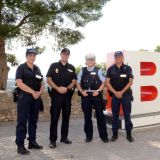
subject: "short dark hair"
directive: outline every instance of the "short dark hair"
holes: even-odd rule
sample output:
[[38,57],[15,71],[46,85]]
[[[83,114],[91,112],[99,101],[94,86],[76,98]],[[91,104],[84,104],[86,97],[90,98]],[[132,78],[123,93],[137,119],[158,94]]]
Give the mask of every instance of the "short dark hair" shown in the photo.
[[70,50],[67,48],[63,48],[61,51],[61,53],[68,53],[70,56]]

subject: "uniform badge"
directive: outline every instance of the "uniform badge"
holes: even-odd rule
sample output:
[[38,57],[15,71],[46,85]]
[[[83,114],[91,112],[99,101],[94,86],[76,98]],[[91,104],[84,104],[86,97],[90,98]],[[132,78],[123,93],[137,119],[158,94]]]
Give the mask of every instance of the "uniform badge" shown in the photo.
[[59,72],[58,67],[57,69],[56,67],[55,71],[58,75]]

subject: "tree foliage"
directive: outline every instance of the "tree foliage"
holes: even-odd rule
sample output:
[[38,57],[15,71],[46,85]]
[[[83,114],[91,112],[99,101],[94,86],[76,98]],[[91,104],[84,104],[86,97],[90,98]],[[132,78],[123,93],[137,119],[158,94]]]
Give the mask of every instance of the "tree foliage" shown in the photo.
[[[104,75],[105,75],[106,71],[106,63],[100,63],[96,64],[97,67],[101,69]],[[81,66],[76,67],[76,73],[78,74],[82,68],[84,66],[79,65]]]
[[156,52],[160,52],[160,45],[157,45],[154,51]]
[[106,63],[100,63],[95,65],[102,70],[103,74],[107,73],[106,72]]
[[81,64],[80,66],[79,66],[75,68],[76,72],[76,74],[78,74],[82,68]]
[[78,28],[83,27],[89,22],[98,20],[102,15],[101,11],[103,7],[108,0],[0,0],[0,36],[7,38],[14,38],[21,37],[21,40],[27,45],[35,45],[38,39],[45,31],[56,38],[56,40],[58,47],[61,47],[77,43],[84,37]]
[[[84,27],[88,23],[92,21],[96,21],[102,17],[102,8],[108,0],[0,0],[0,76],[0,89],[4,90],[6,88],[6,84],[8,72],[7,61],[12,63],[11,64],[16,66],[17,63],[14,55],[6,55],[5,51],[5,47],[8,40],[12,41],[14,39],[20,39],[23,44],[27,46],[31,46],[33,47],[37,46],[37,41],[43,37],[44,35],[53,37],[53,41],[56,44],[53,44],[57,49],[78,43],[78,42],[84,38],[84,35],[80,32],[80,27]],[[36,48],[41,52],[40,48]]]
[[17,66],[19,63],[17,59],[15,54],[6,54],[7,58],[7,62],[11,64],[11,66]]

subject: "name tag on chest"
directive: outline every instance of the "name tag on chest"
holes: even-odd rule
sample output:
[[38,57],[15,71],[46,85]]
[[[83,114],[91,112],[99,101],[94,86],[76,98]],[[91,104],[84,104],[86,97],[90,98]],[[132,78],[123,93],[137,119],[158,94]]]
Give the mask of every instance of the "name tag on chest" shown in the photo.
[[40,80],[43,78],[42,76],[38,75],[35,76],[35,77]]
[[96,75],[96,72],[92,72],[89,74],[93,75]]
[[73,70],[69,69],[67,70],[72,73],[73,73]]
[[120,78],[126,78],[128,76],[125,74],[120,74]]

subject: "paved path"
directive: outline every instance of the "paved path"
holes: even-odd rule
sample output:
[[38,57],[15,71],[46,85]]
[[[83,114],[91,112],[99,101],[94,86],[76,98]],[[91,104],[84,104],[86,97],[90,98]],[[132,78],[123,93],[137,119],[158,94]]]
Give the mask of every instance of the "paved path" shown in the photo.
[[[70,125],[70,138],[74,143],[71,145],[67,145],[60,143],[58,138],[57,148],[53,150],[48,147],[49,142],[48,140],[49,122],[39,122],[38,127],[38,142],[44,146],[44,149],[40,151],[32,150],[30,156],[21,156],[16,153],[16,147],[14,143],[15,137],[15,123],[0,123],[0,160],[151,160],[160,160],[160,126],[149,128],[134,130],[133,134],[136,140],[133,144],[129,143],[125,138],[125,132],[120,132],[118,142],[105,144],[99,139],[95,120],[94,123],[94,141],[88,144],[84,143],[83,123],[83,119],[79,118],[77,119],[72,119]],[[111,137],[111,130],[109,127],[108,132]],[[26,144],[27,146],[27,141]]]

